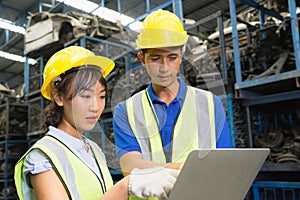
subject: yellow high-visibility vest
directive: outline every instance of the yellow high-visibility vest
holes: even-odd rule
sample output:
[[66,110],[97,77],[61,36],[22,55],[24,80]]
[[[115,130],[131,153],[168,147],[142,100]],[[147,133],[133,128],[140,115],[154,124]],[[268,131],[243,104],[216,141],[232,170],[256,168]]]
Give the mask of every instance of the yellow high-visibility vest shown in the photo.
[[15,167],[15,172],[14,176],[17,192],[20,200],[24,200],[24,191],[29,189],[28,185],[23,172],[23,164],[24,164],[26,155],[33,150],[37,150],[46,156],[49,160],[53,168],[65,187],[70,199],[77,200],[97,200],[108,190],[113,186],[113,181],[105,161],[100,153],[101,151],[97,144],[90,140],[88,140],[91,147],[92,152],[93,152],[102,177],[102,183],[94,172],[85,164],[66,146],[57,139],[51,136],[46,135],[32,146],[22,157],[17,163]]
[[158,120],[147,89],[136,94],[127,100],[126,101],[126,108],[129,124],[141,148],[143,159],[150,160],[161,163],[172,162],[184,162],[191,150],[199,148],[216,148],[215,118],[214,115],[214,97],[212,93],[207,91],[188,86],[187,87],[185,98],[182,107],[175,124],[171,143],[171,153],[165,153],[163,147],[159,129]]

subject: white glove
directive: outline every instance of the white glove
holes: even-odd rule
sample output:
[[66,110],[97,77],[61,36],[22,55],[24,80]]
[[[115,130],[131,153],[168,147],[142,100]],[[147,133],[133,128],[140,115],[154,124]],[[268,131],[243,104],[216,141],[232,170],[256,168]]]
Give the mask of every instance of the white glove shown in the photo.
[[140,198],[157,197],[162,200],[163,200],[167,199],[169,194],[173,187],[176,181],[179,174],[179,170],[177,170],[161,167],[153,167],[155,168],[137,169],[138,168],[133,169],[130,175],[129,184],[129,194],[132,195],[136,196]]

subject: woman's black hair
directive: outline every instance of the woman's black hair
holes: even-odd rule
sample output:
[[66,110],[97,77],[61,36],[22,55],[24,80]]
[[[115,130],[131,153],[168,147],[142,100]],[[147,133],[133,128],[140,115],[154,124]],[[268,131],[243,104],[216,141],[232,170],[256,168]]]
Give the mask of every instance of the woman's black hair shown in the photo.
[[[59,81],[54,82],[55,85],[53,90],[55,90],[58,94],[67,98],[71,100],[81,91],[85,89],[93,86],[99,81],[101,85],[103,85],[106,91],[107,89],[107,84],[105,78],[103,77],[101,69],[98,67],[94,67],[84,66],[86,67],[81,67],[74,70],[76,68],[73,68],[65,73],[59,77]],[[45,133],[49,131],[49,126],[57,127],[63,118],[63,108],[57,104],[53,98],[52,98],[51,102],[47,105],[44,111],[44,125],[43,123]]]

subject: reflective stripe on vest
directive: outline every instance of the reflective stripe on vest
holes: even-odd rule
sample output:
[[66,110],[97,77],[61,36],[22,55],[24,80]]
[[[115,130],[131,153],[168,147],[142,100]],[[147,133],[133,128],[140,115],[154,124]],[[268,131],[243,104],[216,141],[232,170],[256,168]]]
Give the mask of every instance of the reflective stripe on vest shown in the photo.
[[104,183],[101,183],[96,174],[90,169],[73,153],[63,144],[56,139],[50,136],[45,136],[31,147],[27,153],[19,160],[15,168],[15,181],[18,194],[19,198],[23,200],[23,187],[26,183],[25,178],[23,172],[23,165],[25,158],[28,153],[34,149],[36,149],[46,156],[50,161],[53,168],[56,172],[60,178],[64,186],[71,199],[78,200],[95,199],[99,199],[103,194],[103,190],[106,191],[112,187],[113,182],[108,169],[105,162],[102,158],[100,154],[95,152],[99,152],[95,149],[97,145],[93,142],[89,140],[89,143],[93,151],[102,175],[102,179],[104,179]]
[[215,124],[214,111],[214,100],[213,93],[188,86],[185,98],[174,128],[172,139],[171,150],[170,154],[164,152],[160,134],[159,131],[158,121],[150,98],[146,89],[136,94],[132,97],[126,100],[126,107],[129,124],[141,148],[142,154],[144,159],[162,163],[171,162],[184,162],[189,152],[194,149],[199,148],[216,148]]

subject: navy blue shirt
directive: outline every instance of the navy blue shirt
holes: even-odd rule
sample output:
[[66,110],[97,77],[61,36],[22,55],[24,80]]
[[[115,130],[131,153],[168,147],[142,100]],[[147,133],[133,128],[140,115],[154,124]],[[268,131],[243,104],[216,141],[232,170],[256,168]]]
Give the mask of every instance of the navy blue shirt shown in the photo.
[[[157,98],[153,91],[151,82],[148,86],[149,95],[155,110],[155,112],[159,122],[159,127],[163,146],[165,151],[169,151],[170,147],[170,142],[172,137],[174,125],[178,116],[180,110],[183,104],[184,98],[186,91],[186,83],[180,78],[178,78],[180,85],[179,91],[177,95],[169,105],[168,105]],[[128,122],[127,114],[125,106],[125,102],[121,102],[115,107],[114,112],[113,122],[114,130],[114,139],[115,139],[117,155],[118,159],[123,155],[128,152],[132,151],[136,151],[141,152],[139,144],[132,131]],[[231,143],[230,134],[226,117],[221,100],[216,96],[214,94],[215,116],[215,128],[216,132],[217,148],[227,148],[232,147]]]

